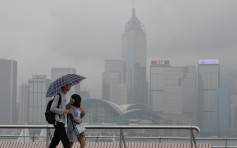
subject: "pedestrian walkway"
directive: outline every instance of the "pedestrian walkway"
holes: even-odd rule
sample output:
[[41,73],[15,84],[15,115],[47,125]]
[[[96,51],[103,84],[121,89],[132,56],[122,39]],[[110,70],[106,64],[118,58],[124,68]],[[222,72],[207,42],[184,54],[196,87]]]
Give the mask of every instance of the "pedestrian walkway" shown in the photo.
[[[186,143],[185,144],[181,144],[159,143],[126,143],[126,148],[191,148],[191,145]],[[47,146],[46,142],[0,142],[0,148],[47,148]],[[99,143],[89,142],[91,143],[87,143],[86,148],[120,148],[120,144],[118,143]],[[200,148],[212,148],[212,145],[210,144],[197,144],[197,147]],[[78,148],[80,144],[78,142],[74,144],[73,148]],[[57,148],[63,148],[61,141],[59,145]],[[122,146],[123,148],[125,147],[123,146]],[[195,148],[195,146],[192,147]]]

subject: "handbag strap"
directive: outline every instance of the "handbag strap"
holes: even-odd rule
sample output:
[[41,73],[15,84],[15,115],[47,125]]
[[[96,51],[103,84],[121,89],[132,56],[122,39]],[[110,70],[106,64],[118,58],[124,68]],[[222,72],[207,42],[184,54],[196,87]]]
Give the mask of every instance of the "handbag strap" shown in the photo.
[[[81,124],[75,121],[72,120],[74,119],[70,117],[71,122],[73,127],[73,131],[75,127],[74,123]],[[67,116],[69,116],[68,114]]]
[[[73,129],[74,130],[75,126],[74,123],[81,124],[75,121],[73,121],[73,118],[70,117],[67,113],[67,119],[68,119],[68,115],[70,117],[71,123],[72,123]],[[75,122],[73,123],[73,122]],[[67,121],[68,121],[68,120]]]

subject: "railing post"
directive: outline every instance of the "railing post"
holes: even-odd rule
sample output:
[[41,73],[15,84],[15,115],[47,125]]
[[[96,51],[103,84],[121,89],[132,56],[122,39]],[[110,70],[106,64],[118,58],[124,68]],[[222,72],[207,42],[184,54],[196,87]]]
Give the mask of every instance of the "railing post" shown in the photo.
[[46,145],[48,148],[49,144],[49,140],[48,131],[48,127],[47,125],[46,132]]
[[120,148],[122,148],[122,145],[121,140],[123,140],[124,148],[126,148],[126,145],[123,132],[121,127],[120,129]]
[[190,131],[191,131],[191,139],[192,137],[191,142],[191,148],[192,148],[192,140],[193,138],[193,142],[195,146],[195,148],[197,148],[196,140],[194,134],[192,127]]
[[52,140],[52,137],[51,132],[49,127],[47,126],[46,130],[47,130],[46,134],[47,132],[47,148],[49,145],[49,139]]
[[99,135],[97,135],[96,139],[96,143],[98,143],[98,141]]
[[192,148],[193,143],[192,142],[192,135],[193,137],[192,132],[192,128],[190,128],[190,140],[191,148]]
[[227,137],[225,137],[225,147],[227,148]]
[[120,148],[122,148],[121,140],[123,139],[121,139],[122,135],[121,137],[122,132],[120,127]]

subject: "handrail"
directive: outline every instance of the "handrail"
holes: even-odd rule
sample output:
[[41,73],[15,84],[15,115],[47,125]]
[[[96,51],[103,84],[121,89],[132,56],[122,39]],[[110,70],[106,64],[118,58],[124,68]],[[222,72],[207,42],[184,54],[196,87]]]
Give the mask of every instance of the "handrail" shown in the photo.
[[161,125],[157,126],[150,126],[146,125],[142,126],[139,125],[135,126],[102,126],[104,125],[100,126],[86,125],[84,126],[88,129],[170,129],[185,130],[195,130],[196,132],[200,132],[200,131],[199,127],[195,126],[159,126]]
[[[123,140],[124,148],[126,148],[126,145],[123,132],[123,129],[164,129],[181,130],[190,130],[190,136],[191,148],[192,148],[194,143],[195,148],[197,148],[195,137],[193,131],[200,132],[200,131],[199,127],[195,126],[164,126],[160,125],[156,126],[152,125],[146,125],[140,126],[142,125],[130,126],[132,125],[120,126],[117,125],[109,126],[102,125],[98,126],[90,125],[86,125],[84,126],[88,129],[119,129],[120,131],[120,148],[122,148],[122,142]],[[4,128],[5,129],[9,128],[12,129],[16,128],[39,129],[47,129],[47,144],[48,142],[48,134],[50,139],[51,137],[52,139],[50,129],[53,129],[53,126],[51,125],[0,125],[0,128]]]
[[4,128],[8,129],[8,128],[12,129],[14,128],[18,128],[25,129],[23,128],[34,129],[53,129],[53,125],[0,125],[0,128]]
[[[130,126],[107,126],[101,125],[97,126],[91,125],[86,125],[85,123],[85,127],[88,129],[169,129],[186,130],[195,130],[196,132],[200,132],[200,131],[199,127],[195,126],[158,126],[160,125],[156,126],[145,125],[143,126],[138,125]],[[0,125],[0,128],[11,128],[9,129],[16,128],[21,128],[38,129],[53,129],[53,126],[51,125]]]

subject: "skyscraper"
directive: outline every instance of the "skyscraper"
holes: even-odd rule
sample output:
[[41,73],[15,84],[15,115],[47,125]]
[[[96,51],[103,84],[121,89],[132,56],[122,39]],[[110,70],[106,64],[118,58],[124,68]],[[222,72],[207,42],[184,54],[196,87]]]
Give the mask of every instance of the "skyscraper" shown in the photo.
[[235,87],[234,92],[231,96],[231,100],[229,101],[231,101],[230,105],[231,109],[230,115],[231,119],[231,124],[230,122],[231,128],[237,128],[237,79],[235,79]]
[[16,104],[17,94],[17,62],[13,60],[1,59],[0,60],[0,95],[0,101],[1,99],[0,107],[2,111],[0,113],[0,124],[6,124],[4,125],[11,124],[17,124],[17,108]]
[[169,61],[164,61],[156,60],[158,61],[153,61],[151,62],[150,71],[150,101],[149,101],[153,111],[163,113],[165,112],[165,86],[167,85],[165,80],[166,73],[166,69],[170,68]]
[[132,11],[132,16],[126,25],[125,30],[123,34],[123,39],[122,43],[123,47],[123,60],[125,63],[125,70],[126,80],[128,95],[128,99],[127,103],[136,103],[147,104],[147,92],[146,71],[146,35],[143,24],[140,21],[136,16],[135,13],[135,8],[133,8]]
[[217,109],[215,97],[216,89],[220,87],[220,67],[219,60],[217,59],[201,59],[203,60],[199,60],[198,71],[198,88],[199,116],[199,125],[201,129],[205,132],[212,132],[211,129],[213,129],[213,125],[216,121],[216,107]]
[[76,74],[76,70],[77,69],[73,68],[67,67],[69,68],[51,68],[51,81],[53,81],[62,76],[68,74]]
[[125,67],[124,62],[121,60],[105,60],[105,70],[102,75],[102,99],[106,100],[119,104],[126,104],[127,102],[127,91],[125,83],[125,73],[124,75],[125,69],[124,71]]
[[32,79],[29,80],[28,87],[28,124],[42,124],[46,123],[45,116],[44,114],[46,109],[46,103],[48,102],[49,98],[46,98],[46,93],[49,86],[51,82],[49,79],[47,79],[45,75],[34,75],[33,74]]
[[28,118],[28,112],[29,114],[28,109],[29,106],[28,101],[28,85],[26,84],[22,84],[21,86],[20,84],[19,93],[19,113],[18,111],[19,119],[18,117],[19,124],[27,124]]
[[150,74],[150,103],[152,110],[156,112],[165,116],[170,115],[174,115],[179,121],[179,123],[188,124],[192,125],[197,124],[197,108],[196,104],[197,104],[195,89],[196,89],[196,75],[194,66],[174,67],[170,65],[168,60],[159,60],[155,61],[151,61]]
[[[212,130],[215,132],[218,134],[219,134],[227,130],[229,130],[230,126],[230,95],[229,88],[225,87],[226,88],[217,88],[215,92],[216,108],[216,122],[213,122],[216,124],[216,129]],[[215,127],[213,123],[213,126],[211,127]]]

